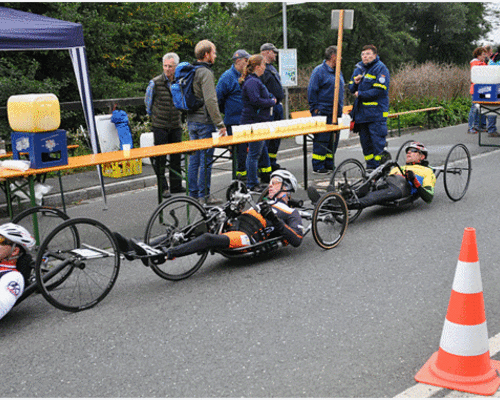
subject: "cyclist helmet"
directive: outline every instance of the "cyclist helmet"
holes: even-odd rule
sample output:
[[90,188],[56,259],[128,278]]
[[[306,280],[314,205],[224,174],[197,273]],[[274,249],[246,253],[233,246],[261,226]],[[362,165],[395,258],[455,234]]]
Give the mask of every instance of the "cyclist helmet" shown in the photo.
[[424,160],[427,159],[428,154],[428,150],[426,148],[422,143],[414,141],[414,142],[409,143],[405,148],[405,153],[409,150],[407,149],[413,148],[421,152],[424,156]]
[[282,179],[283,183],[282,189],[289,192],[294,192],[297,190],[298,186],[297,180],[293,174],[286,170],[275,170],[271,175],[271,179],[274,177],[278,177]]
[[18,245],[27,251],[29,251],[35,246],[36,242],[30,233],[23,227],[19,225],[12,223],[7,223],[0,226],[0,234],[1,238]]

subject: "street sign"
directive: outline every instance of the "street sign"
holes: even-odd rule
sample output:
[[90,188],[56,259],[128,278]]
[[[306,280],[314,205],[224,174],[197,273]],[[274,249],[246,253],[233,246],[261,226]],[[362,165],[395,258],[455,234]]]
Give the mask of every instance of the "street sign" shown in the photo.
[[[349,29],[349,30],[353,29],[354,11],[355,10],[343,10],[344,14],[343,29]],[[340,10],[332,10],[331,27],[331,29],[339,29],[340,23]]]
[[292,87],[298,85],[297,60],[297,49],[279,49],[279,71],[281,82],[283,87]]

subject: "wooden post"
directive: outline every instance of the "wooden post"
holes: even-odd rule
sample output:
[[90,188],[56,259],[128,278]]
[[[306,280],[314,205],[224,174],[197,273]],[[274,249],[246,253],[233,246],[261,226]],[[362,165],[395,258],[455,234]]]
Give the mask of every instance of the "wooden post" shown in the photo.
[[333,105],[332,124],[338,125],[337,115],[338,111],[339,88],[341,67],[342,51],[343,32],[344,20],[344,10],[339,10],[339,25],[338,32],[337,51],[336,66],[335,81],[334,96]]

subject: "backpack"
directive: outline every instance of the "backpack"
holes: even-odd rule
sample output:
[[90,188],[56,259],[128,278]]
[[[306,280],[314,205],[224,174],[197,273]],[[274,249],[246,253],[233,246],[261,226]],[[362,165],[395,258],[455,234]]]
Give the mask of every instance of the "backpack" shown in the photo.
[[193,65],[188,62],[182,62],[176,67],[174,81],[170,87],[174,105],[177,109],[185,111],[195,111],[202,107],[204,103],[203,99],[195,97],[193,89],[193,83],[195,72],[198,68],[203,67],[203,65]]

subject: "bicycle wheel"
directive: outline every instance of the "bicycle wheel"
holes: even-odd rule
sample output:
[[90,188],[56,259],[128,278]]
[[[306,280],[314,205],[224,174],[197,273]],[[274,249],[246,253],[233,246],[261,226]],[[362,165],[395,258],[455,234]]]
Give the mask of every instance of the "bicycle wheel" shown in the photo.
[[[335,170],[330,181],[330,183],[327,189],[328,191],[340,193],[343,198],[350,200],[354,195],[354,191],[362,184],[366,181],[366,172],[362,163],[355,159],[347,159],[342,162]],[[361,213],[362,209],[348,210],[349,222],[353,223]]]
[[406,154],[405,149],[407,145],[414,142],[414,140],[407,140],[401,145],[398,151],[395,159],[399,166],[400,165],[401,166],[406,165]]
[[[207,214],[206,210],[195,199],[185,196],[177,196],[162,203],[155,211],[148,222],[145,234],[144,242],[153,247],[164,247],[169,248],[186,243],[209,230],[206,221]],[[149,265],[157,275],[164,279],[171,280],[181,280],[187,278],[196,272],[201,266],[208,255],[208,251],[194,254],[183,257],[156,263],[150,259]]]
[[312,227],[313,237],[316,243],[321,247],[325,249],[331,249],[337,246],[344,236],[348,223],[348,211],[347,206],[343,198],[337,193],[331,192],[323,195],[318,201],[314,209],[312,221]]
[[[93,307],[105,298],[112,288],[117,278],[120,265],[120,253],[114,238],[108,228],[98,221],[86,218],[77,218],[66,221],[50,233],[40,247],[35,265],[36,279],[40,291],[49,303],[62,310],[75,312]],[[66,275],[65,279],[61,280],[61,275]]]
[[258,198],[256,202],[257,204],[261,202],[270,199],[268,198],[269,194],[269,186],[262,191]]
[[446,159],[444,169],[444,185],[446,193],[452,201],[458,201],[463,198],[468,188],[471,174],[471,159],[469,149],[463,144],[455,144],[449,152]]
[[[12,222],[20,225],[27,229],[32,234],[36,241],[36,245],[29,253],[35,261],[41,244],[45,240],[49,233],[53,231],[56,227],[65,221],[70,219],[70,217],[62,211],[58,209],[46,206],[37,206],[25,210],[13,218]],[[30,283],[36,282],[35,271],[33,268],[30,278]],[[67,276],[63,274],[59,275],[60,280],[64,280]],[[72,270],[68,267],[65,271],[69,274]],[[54,281],[54,286],[58,283]],[[76,238],[76,232],[74,232],[75,236]]]

